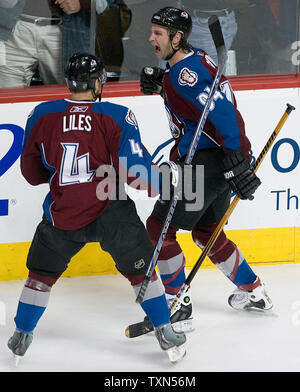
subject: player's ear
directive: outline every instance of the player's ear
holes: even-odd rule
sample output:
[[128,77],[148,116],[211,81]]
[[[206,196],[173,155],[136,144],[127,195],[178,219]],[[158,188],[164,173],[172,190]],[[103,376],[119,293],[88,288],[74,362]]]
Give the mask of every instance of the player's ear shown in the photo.
[[182,38],[183,34],[181,31],[177,31],[174,35],[172,41],[172,42],[174,49],[177,49],[179,45]]
[[101,79],[98,77],[95,82],[95,90],[97,93],[98,94],[102,92],[103,87]]

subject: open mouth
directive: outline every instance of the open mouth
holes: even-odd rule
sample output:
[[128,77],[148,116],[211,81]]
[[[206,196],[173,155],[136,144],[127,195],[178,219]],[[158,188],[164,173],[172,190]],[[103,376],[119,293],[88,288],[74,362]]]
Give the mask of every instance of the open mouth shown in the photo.
[[160,47],[156,45],[155,46],[155,52],[158,53],[160,52]]

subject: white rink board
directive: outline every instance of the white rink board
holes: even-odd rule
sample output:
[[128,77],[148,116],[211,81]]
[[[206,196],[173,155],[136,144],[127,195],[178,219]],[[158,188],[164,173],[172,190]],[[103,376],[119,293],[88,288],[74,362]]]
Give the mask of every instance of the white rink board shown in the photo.
[[[289,89],[260,90],[252,91],[239,91],[235,93],[238,103],[238,107],[245,121],[247,134],[252,144],[253,154],[257,157],[286,109],[287,102],[299,109],[292,112],[274,144],[257,172],[263,183],[256,193],[253,201],[240,201],[232,215],[229,223],[225,228],[229,230],[286,227],[300,226],[299,210],[300,188],[299,180],[300,160],[300,109],[299,89]],[[0,200],[8,200],[8,214],[0,214],[0,243],[25,242],[31,241],[37,224],[40,220],[42,215],[42,203],[48,191],[48,185],[31,186],[21,176],[18,159],[0,176]],[[152,155],[157,147],[171,137],[161,97],[157,96],[145,96],[102,99],[127,106],[133,110],[138,121],[143,143]],[[6,156],[13,145],[14,139],[11,131],[3,128],[3,124],[12,124],[24,128],[26,123],[26,118],[37,102],[0,104],[0,135],[0,171]],[[155,199],[142,200],[135,192],[130,192],[131,197],[135,195],[137,208],[142,220],[145,221],[152,209]],[[165,152],[164,160],[167,160],[168,146],[156,156]]]

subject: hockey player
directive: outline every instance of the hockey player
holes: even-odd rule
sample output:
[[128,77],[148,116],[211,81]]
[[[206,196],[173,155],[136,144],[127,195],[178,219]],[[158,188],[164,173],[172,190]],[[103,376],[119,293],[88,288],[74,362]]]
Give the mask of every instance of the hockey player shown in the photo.
[[[66,81],[71,93],[71,98],[43,103],[36,106],[27,121],[21,158],[21,171],[26,180],[33,186],[49,182],[50,190],[43,204],[44,217],[37,227],[28,255],[27,262],[29,273],[19,301],[15,318],[16,329],[8,344],[17,359],[24,355],[32,341],[35,328],[47,306],[52,287],[66,269],[71,258],[88,242],[99,242],[103,250],[109,252],[113,258],[120,273],[128,279],[137,294],[152,255],[153,248],[145,227],[137,215],[134,203],[129,197],[124,197],[121,184],[125,182],[147,190],[151,196],[156,195],[160,186],[160,172],[156,166],[152,164],[150,155],[142,144],[137,122],[131,110],[123,106],[101,101],[101,94],[106,78],[105,68],[101,60],[94,56],[85,53],[72,55],[65,70]],[[185,353],[185,334],[174,332],[170,322],[170,314],[161,280],[157,275],[153,273],[148,291],[141,306],[155,327],[155,334],[161,348],[167,351],[172,362],[181,358]],[[144,174],[137,174],[137,164]],[[105,193],[105,188],[109,188],[110,192]],[[113,168],[115,176],[110,172]]]
[[[194,172],[197,165],[204,165],[204,204],[201,210],[187,211],[186,206],[190,201],[185,200],[183,191],[183,199],[178,201],[172,220],[158,259],[158,266],[170,304],[185,281],[185,258],[179,244],[176,240],[176,232],[180,229],[191,231],[193,240],[200,248],[204,248],[229,205],[232,190],[242,199],[251,199],[261,182],[250,168],[251,157],[250,152],[251,145],[245,133],[244,123],[228,80],[222,75],[220,86],[216,93],[192,163]],[[141,73],[141,91],[146,95],[158,93],[163,97],[171,132],[175,142],[170,154],[170,160],[182,166],[198,124],[210,90],[217,68],[214,62],[202,49],[193,48],[187,43],[192,26],[191,17],[186,11],[166,6],[157,12],[151,18],[152,29],[149,41],[154,48],[157,58],[168,62],[166,70],[155,67],[144,67]],[[267,295],[263,284],[250,267],[238,247],[222,231],[215,243],[209,255],[210,260],[235,284],[236,289],[228,299],[229,305],[235,309],[255,309],[266,310],[272,308],[272,303]],[[147,229],[154,245],[156,244],[169,208],[169,204],[161,199],[156,202],[152,213],[147,221]],[[180,328],[192,329],[192,306],[190,296],[186,294],[180,307],[172,316],[172,322],[183,320]],[[152,330],[149,321],[147,329]]]

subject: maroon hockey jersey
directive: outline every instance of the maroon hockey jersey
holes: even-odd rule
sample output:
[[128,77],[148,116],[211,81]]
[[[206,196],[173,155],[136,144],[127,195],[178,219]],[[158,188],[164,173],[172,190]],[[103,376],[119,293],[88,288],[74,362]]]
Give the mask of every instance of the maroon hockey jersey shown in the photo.
[[106,102],[76,101],[66,99],[43,103],[36,106],[27,121],[24,138],[21,159],[21,171],[26,180],[33,185],[49,182],[50,190],[43,204],[44,213],[48,219],[55,227],[66,230],[72,230],[80,228],[90,223],[98,217],[114,196],[119,182],[125,182],[137,189],[147,190],[149,196],[153,197],[159,193],[160,175],[159,169],[152,162],[151,156],[142,144],[137,121],[132,111],[126,107]]

